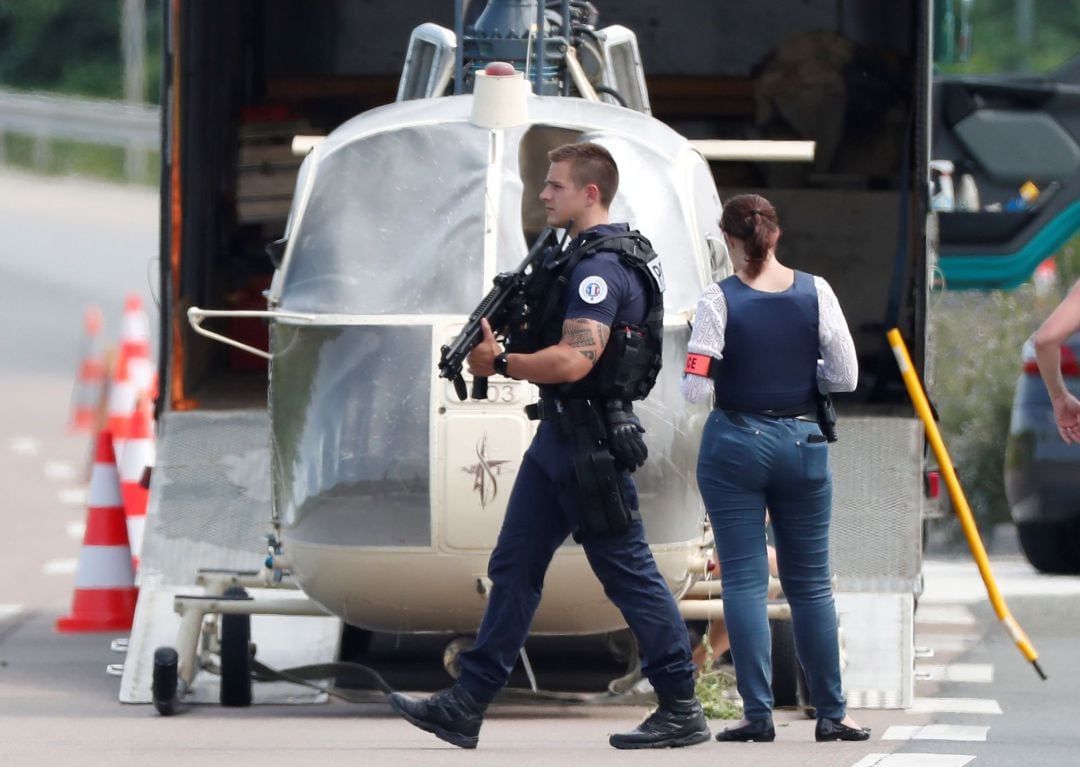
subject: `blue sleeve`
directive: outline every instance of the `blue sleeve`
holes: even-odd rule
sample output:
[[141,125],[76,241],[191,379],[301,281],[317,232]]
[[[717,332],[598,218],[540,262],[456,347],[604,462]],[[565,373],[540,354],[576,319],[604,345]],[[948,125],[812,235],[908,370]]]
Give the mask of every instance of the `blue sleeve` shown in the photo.
[[564,320],[577,319],[587,319],[596,321],[610,327],[614,322],[619,307],[626,299],[628,292],[627,272],[625,268],[600,256],[584,259],[574,268],[567,286],[569,297]]

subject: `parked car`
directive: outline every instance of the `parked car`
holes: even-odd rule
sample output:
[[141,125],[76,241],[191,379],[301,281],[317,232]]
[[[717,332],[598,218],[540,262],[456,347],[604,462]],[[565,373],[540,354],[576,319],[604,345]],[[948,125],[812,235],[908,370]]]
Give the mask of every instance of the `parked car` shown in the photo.
[[[1080,574],[1080,446],[1066,444],[1058,433],[1049,396],[1038,370],[1033,344],[1030,340],[1025,343],[1022,353],[1022,371],[1016,387],[1006,451],[1004,473],[1006,493],[1022,549],[1033,566],[1046,573]],[[1080,397],[1080,332],[1070,338],[1061,350],[1061,369],[1069,391]]]

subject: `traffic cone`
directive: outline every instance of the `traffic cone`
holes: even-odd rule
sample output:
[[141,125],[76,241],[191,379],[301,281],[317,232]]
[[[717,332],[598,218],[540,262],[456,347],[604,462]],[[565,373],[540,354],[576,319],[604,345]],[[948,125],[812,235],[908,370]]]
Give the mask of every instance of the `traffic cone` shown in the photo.
[[127,525],[127,533],[132,555],[133,567],[137,570],[144,530],[148,498],[148,488],[143,486],[142,479],[145,471],[154,465],[156,456],[152,407],[148,393],[144,393],[139,396],[129,435],[120,458],[119,469],[120,485]]
[[86,528],[77,568],[72,610],[70,615],[58,619],[54,627],[60,632],[122,631],[131,629],[137,600],[130,550],[111,435],[105,430],[99,434],[89,491]]
[[101,346],[102,313],[98,306],[90,306],[86,312],[84,322],[84,339],[73,397],[68,429],[73,433],[82,433],[90,431],[94,428],[97,418],[97,409],[105,379],[106,371]]
[[142,302],[138,294],[129,294],[125,301],[121,329],[121,357],[128,359],[150,359],[150,329],[148,316],[142,306]]
[[131,421],[137,398],[136,387],[130,377],[128,360],[122,352],[118,355],[109,386],[105,430],[112,435],[114,455],[122,455],[124,446],[130,430]]

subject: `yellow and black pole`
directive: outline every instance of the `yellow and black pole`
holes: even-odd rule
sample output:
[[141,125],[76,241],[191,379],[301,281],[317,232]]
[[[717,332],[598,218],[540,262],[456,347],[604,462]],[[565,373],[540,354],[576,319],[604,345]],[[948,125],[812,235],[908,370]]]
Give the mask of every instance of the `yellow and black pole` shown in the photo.
[[1042,679],[1047,678],[1038,663],[1038,654],[1025,633],[1009,610],[994,579],[986,552],[975,524],[971,510],[957,478],[956,473],[932,414],[926,395],[912,363],[909,353],[898,329],[894,328],[887,333],[888,340],[895,356],[911,400],[924,426],[950,494],[954,509],[961,522],[964,533],[977,565],[996,615],[1023,655],[1032,665]]

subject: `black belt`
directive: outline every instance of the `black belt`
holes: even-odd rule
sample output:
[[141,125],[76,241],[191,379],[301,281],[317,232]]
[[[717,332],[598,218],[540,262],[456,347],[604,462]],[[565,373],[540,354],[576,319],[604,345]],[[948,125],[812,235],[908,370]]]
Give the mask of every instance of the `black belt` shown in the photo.
[[553,399],[545,399],[541,398],[537,403],[526,405],[524,409],[528,420],[555,421],[565,412],[561,401]]
[[735,424],[746,426],[745,420],[740,417],[744,414],[778,419],[783,418],[792,418],[814,422],[817,422],[816,402],[787,408],[759,410],[746,410],[736,409],[719,405],[714,406],[714,410],[723,410]]

